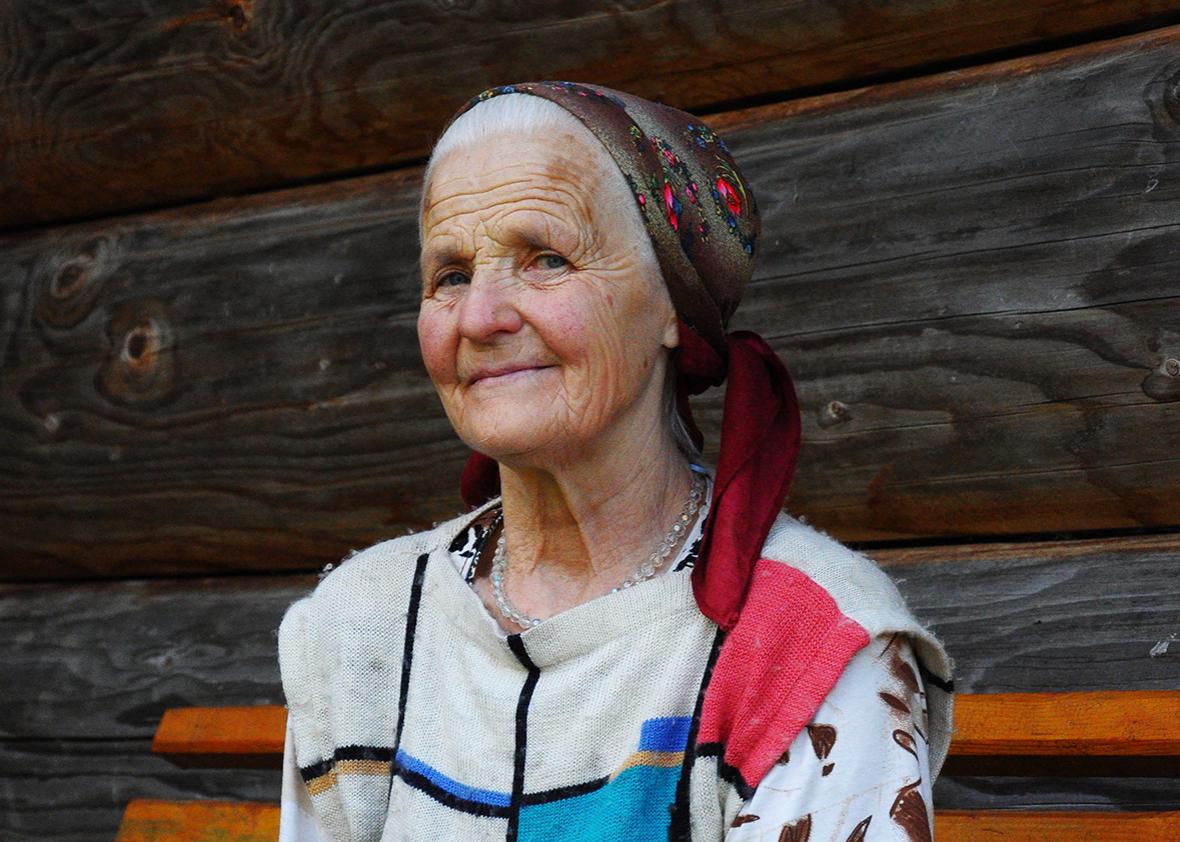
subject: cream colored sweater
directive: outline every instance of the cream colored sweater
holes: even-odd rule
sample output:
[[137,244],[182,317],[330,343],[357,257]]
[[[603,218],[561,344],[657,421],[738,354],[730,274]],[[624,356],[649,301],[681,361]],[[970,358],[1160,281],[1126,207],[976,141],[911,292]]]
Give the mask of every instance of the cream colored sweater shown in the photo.
[[477,512],[420,534],[379,543],[350,558],[287,612],[280,629],[279,652],[296,760],[320,823],[334,840],[492,839],[523,840],[720,840],[754,790],[813,715],[853,656],[875,636],[904,632],[913,645],[927,689],[929,770],[936,778],[949,745],[952,714],[951,662],[940,642],[912,618],[894,584],[872,561],[784,513],[772,528],[739,624],[726,636],[696,608],[688,572],[667,575],[575,607],[507,640],[450,561],[447,547]]

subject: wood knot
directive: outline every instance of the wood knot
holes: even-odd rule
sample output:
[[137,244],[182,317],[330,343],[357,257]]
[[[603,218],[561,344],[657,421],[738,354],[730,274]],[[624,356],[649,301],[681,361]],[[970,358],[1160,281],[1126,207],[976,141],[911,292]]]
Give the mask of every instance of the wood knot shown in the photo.
[[1145,87],[1143,96],[1153,118],[1159,139],[1172,138],[1180,135],[1180,63],[1172,63],[1161,70]]
[[244,33],[249,27],[253,17],[252,0],[219,0],[222,15],[233,30],[238,33]]
[[69,260],[55,272],[49,283],[49,294],[58,300],[68,298],[76,294],[83,289],[89,279],[94,262],[93,255],[84,253]]
[[146,369],[153,366],[159,350],[159,341],[160,333],[158,324],[152,319],[148,318],[146,322],[135,326],[125,334],[124,342],[121,355],[121,359],[125,364],[142,369]]
[[85,242],[75,251],[48,255],[34,272],[39,279],[36,309],[37,319],[46,326],[57,328],[68,328],[76,325],[89,315],[105,282],[120,264],[119,250],[110,238],[100,237]]
[[1172,358],[1167,358],[1143,380],[1142,387],[1143,392],[1155,400],[1163,402],[1180,400],[1180,359]]
[[174,338],[166,309],[158,300],[126,301],[112,316],[107,329],[111,350],[99,376],[101,388],[111,400],[127,405],[155,405],[169,397],[175,379]]
[[841,401],[834,400],[826,404],[820,412],[818,422],[820,427],[825,428],[849,421],[852,417],[849,407]]

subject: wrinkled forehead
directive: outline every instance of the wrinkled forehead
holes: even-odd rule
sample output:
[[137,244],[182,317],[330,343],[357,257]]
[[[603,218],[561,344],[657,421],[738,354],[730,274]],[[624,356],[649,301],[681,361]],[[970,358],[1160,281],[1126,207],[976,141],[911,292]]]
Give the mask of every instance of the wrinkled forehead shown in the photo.
[[562,128],[536,133],[503,132],[447,149],[432,162],[424,189],[421,220],[424,238],[433,227],[471,212],[506,210],[515,202],[526,202],[539,207],[575,215],[592,224],[600,224],[622,209],[621,203],[635,202],[621,173],[601,144],[587,129],[573,130]]

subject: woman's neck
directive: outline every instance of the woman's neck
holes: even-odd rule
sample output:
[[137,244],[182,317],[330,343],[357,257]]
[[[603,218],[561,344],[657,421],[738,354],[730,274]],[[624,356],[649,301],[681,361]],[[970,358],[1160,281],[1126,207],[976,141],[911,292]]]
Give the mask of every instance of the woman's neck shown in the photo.
[[636,571],[659,545],[682,510],[693,482],[687,461],[668,436],[655,435],[623,438],[588,458],[565,464],[555,470],[501,466],[501,481],[508,566],[506,591],[516,609],[542,619],[608,592]]

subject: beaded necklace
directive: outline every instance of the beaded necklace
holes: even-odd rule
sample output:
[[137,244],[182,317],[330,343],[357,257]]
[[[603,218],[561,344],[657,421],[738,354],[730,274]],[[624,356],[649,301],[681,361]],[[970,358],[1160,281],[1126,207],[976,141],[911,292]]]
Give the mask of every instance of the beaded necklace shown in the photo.
[[[643,564],[620,584],[611,589],[612,594],[652,578],[684,536],[694,520],[702,502],[706,485],[705,474],[694,470],[692,484],[686,501],[678,517],[657,547]],[[536,627],[542,620],[524,613],[515,608],[508,599],[504,589],[507,560],[505,534],[501,531],[494,554],[491,571],[491,579],[494,599],[500,612],[503,616],[522,628]],[[502,511],[497,520],[502,522]]]

